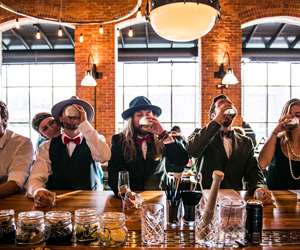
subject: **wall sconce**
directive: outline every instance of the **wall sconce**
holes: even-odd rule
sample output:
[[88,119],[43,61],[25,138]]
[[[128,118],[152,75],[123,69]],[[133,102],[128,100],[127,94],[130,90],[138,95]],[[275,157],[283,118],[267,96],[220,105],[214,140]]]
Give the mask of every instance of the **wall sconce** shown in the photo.
[[85,75],[81,82],[81,86],[89,86],[89,87],[93,86],[94,88],[94,104],[95,114],[94,119],[95,129],[97,129],[97,91],[96,89],[97,83],[95,79],[99,79],[102,78],[103,74],[102,72],[97,72],[96,65],[94,62],[94,58],[93,58],[92,54],[89,54],[88,60],[88,64],[87,68],[88,68],[85,73]]
[[[215,72],[214,73],[214,77],[217,78],[222,79],[220,84],[217,85],[217,88],[221,89],[222,93],[224,88],[228,88],[230,84],[231,85],[234,85],[238,83],[239,82],[237,78],[234,74],[232,69],[230,65],[230,60],[229,53],[227,52],[225,52],[223,58],[223,62],[221,63],[219,67],[219,71]],[[225,70],[225,56],[227,56],[227,67]]]
[[[103,75],[102,72],[97,72],[96,65],[94,62],[94,60],[91,54],[89,54],[88,61],[88,71],[87,69],[84,77],[81,82],[81,86],[96,86],[97,84],[95,79],[99,79],[102,78]],[[91,59],[93,60],[91,64]]]

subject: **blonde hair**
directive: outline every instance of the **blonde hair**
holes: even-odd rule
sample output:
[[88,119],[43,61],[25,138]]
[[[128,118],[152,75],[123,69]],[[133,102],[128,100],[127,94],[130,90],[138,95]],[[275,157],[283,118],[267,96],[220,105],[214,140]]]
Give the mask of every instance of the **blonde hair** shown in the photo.
[[[128,118],[128,119],[124,129],[121,133],[121,144],[124,155],[124,158],[126,162],[132,161],[136,160],[136,154],[137,152],[135,140],[137,136],[137,131],[135,127],[134,126],[132,117]],[[164,145],[158,140],[157,136],[154,135],[153,160],[158,160],[161,158],[164,151]]]
[[[293,98],[286,102],[286,103],[283,108],[281,113],[280,120],[281,121],[284,116],[290,113],[291,108],[295,105],[300,105],[300,99],[296,98]],[[279,137],[283,140],[281,141],[290,140],[291,142],[292,138],[292,131],[285,131],[281,133],[280,133]]]

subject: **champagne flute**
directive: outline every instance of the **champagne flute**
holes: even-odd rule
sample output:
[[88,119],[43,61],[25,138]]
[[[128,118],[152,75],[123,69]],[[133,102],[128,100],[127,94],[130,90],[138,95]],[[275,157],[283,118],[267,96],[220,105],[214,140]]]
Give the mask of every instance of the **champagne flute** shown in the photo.
[[122,201],[122,209],[124,213],[125,207],[125,200],[126,193],[130,191],[129,176],[129,172],[127,171],[120,171],[118,174],[118,192],[120,197]]

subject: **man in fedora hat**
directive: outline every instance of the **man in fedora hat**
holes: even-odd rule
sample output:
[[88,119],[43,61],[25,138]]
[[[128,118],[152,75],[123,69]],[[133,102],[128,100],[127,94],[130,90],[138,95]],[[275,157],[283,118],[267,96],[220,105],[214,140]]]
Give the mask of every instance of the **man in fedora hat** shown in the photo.
[[132,191],[139,190],[153,190],[161,188],[163,183],[166,171],[165,166],[165,158],[177,167],[184,166],[188,161],[188,155],[181,141],[173,138],[166,132],[157,118],[162,112],[160,107],[151,104],[150,100],[143,96],[138,96],[131,101],[128,109],[122,113],[123,119],[127,120],[127,125],[122,132],[113,136],[111,149],[112,155],[108,165],[108,181],[110,186],[117,196],[118,192],[118,171],[129,171],[130,187]]
[[247,183],[247,188],[250,193],[255,192],[256,196],[266,204],[272,202],[271,195],[266,188],[261,170],[254,155],[254,148],[251,139],[233,130],[232,124],[237,113],[237,111],[231,100],[226,95],[219,95],[213,99],[209,113],[210,121],[206,127],[196,129],[188,139],[188,151],[191,156],[197,159],[197,164],[198,170],[203,174],[202,184],[205,189],[210,188],[212,181],[212,172],[215,170],[221,170],[225,174],[220,188],[240,190],[243,189],[243,181]]
[[36,206],[50,206],[53,199],[53,193],[48,190],[59,189],[77,189],[96,190],[100,188],[101,184],[100,176],[101,166],[96,163],[108,161],[111,155],[109,146],[106,144],[104,136],[98,134],[91,124],[94,114],[94,109],[90,104],[76,97],[62,101],[54,105],[51,111],[53,117],[60,122],[63,129],[61,135],[46,142],[40,146],[36,161],[33,165],[29,179],[28,190],[29,195],[33,195]]

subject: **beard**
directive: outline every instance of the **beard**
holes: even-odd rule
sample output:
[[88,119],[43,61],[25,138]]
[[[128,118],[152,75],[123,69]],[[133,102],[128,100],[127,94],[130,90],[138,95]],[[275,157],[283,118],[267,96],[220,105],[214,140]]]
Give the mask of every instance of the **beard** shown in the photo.
[[233,119],[226,118],[222,125],[222,126],[226,128],[230,126],[232,124],[233,120]]
[[63,122],[62,125],[63,128],[71,130],[75,130],[78,129],[78,125],[67,123],[68,122]]

